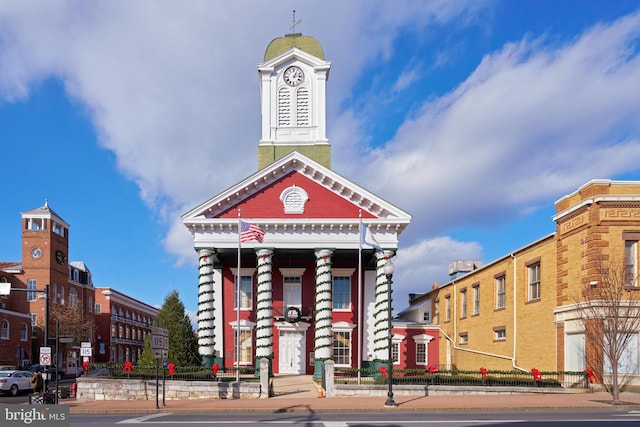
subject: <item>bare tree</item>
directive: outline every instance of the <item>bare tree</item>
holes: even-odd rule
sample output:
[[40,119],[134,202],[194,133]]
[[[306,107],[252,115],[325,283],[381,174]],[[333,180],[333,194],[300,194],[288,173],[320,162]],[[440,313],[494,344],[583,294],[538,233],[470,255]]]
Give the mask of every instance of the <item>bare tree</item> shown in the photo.
[[[73,341],[76,345],[92,338],[92,334],[95,329],[95,322],[93,316],[83,315],[83,306],[79,301],[77,306],[73,307],[69,304],[62,305],[60,304],[53,305],[51,308],[51,314],[52,322],[59,321],[60,335],[72,337]],[[55,322],[52,326],[50,323],[50,330],[55,332]]]
[[631,275],[622,262],[609,261],[598,261],[590,276],[591,280],[585,283],[581,297],[576,304],[579,319],[585,331],[586,366],[594,372],[611,395],[614,403],[620,403],[620,394],[628,383],[632,374],[636,374],[637,366],[633,369],[626,369],[620,363],[627,360],[630,347],[640,328],[640,290],[637,286],[636,278]]

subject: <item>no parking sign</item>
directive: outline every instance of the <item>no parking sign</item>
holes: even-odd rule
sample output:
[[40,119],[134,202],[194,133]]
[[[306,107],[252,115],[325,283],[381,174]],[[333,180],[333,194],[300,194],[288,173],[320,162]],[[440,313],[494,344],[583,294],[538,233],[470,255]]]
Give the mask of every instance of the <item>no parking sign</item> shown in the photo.
[[51,347],[40,347],[40,356],[39,360],[41,365],[51,365]]

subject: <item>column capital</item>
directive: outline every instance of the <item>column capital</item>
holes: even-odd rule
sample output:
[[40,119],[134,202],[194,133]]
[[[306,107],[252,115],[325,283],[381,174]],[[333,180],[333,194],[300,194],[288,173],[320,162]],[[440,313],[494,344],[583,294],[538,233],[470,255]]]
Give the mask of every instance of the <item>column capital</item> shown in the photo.
[[260,257],[265,256],[269,256],[273,255],[273,249],[263,248],[259,249],[258,249],[255,251],[257,256]]
[[379,251],[377,251],[376,250],[375,255],[378,260],[385,258],[385,259],[389,259],[395,256],[396,252],[393,250],[384,250],[383,252]]
[[324,248],[326,249],[316,249],[315,252],[316,257],[331,256],[333,255],[334,250],[332,249],[328,249]]

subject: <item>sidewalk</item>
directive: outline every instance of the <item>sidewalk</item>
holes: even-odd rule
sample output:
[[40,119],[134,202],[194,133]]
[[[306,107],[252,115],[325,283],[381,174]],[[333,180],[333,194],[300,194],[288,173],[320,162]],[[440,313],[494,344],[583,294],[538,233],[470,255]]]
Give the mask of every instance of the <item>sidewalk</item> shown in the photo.
[[[344,412],[408,411],[453,410],[538,409],[549,408],[612,408],[611,396],[604,392],[577,394],[545,394],[541,393],[529,394],[442,396],[394,396],[397,407],[385,407],[386,397],[348,397],[318,398],[315,386],[309,378],[304,376],[291,376],[274,379],[274,388],[275,396],[271,398],[233,399],[166,400],[166,406],[159,400],[157,410],[155,398],[151,400],[89,401],[66,399],[59,403],[70,405],[70,413],[145,413],[168,412]],[[625,403],[617,407],[623,410],[640,410],[640,394],[624,392],[620,399]]]

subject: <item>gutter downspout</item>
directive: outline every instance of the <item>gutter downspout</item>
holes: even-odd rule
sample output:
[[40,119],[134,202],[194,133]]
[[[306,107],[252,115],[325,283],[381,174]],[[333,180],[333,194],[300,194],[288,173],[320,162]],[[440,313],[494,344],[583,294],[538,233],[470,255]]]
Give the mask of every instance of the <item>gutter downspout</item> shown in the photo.
[[513,263],[513,355],[511,359],[513,368],[526,372],[528,371],[516,365],[517,345],[517,281],[517,270],[516,266],[517,262],[516,256],[512,252],[511,256]]
[[474,350],[466,348],[458,347],[455,340],[454,340],[443,330],[439,327],[438,326],[439,331],[451,342],[453,343],[453,347],[454,349],[483,355],[510,360],[514,360],[511,356],[507,356],[490,353],[477,350]]

